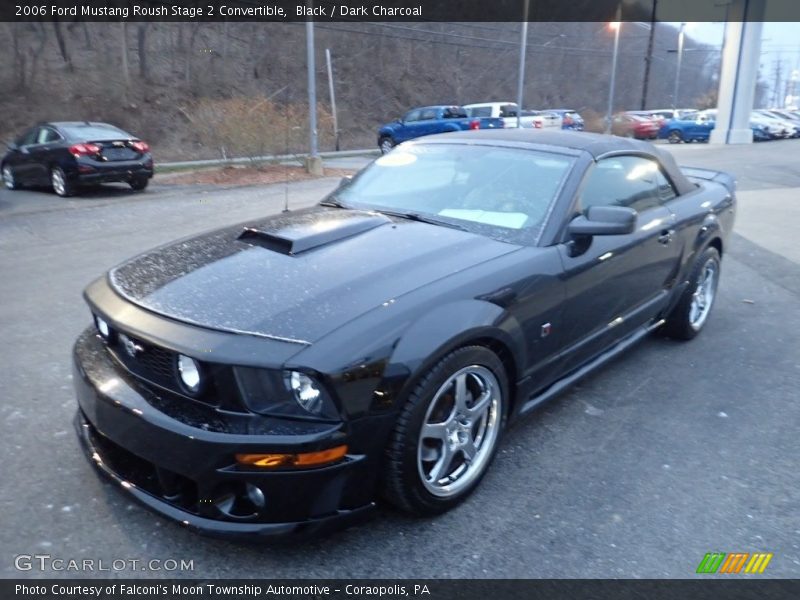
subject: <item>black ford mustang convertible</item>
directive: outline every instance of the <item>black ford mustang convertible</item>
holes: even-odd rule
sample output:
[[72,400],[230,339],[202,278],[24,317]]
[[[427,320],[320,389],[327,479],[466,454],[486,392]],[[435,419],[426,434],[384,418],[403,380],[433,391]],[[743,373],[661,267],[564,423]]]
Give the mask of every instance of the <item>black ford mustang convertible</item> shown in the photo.
[[360,520],[380,498],[422,516],[441,513],[465,499],[487,471],[507,425],[657,329],[677,339],[692,339],[706,324],[716,293],[721,261],[734,220],[734,181],[722,172],[678,168],[670,157],[644,142],[582,133],[509,130],[452,133],[403,144],[343,184],[315,207],[228,227],[161,247],[122,264],[85,289],[95,325],[79,337],[74,350],[78,434],[97,468],[150,508],[193,529],[216,535],[267,537],[326,531]]

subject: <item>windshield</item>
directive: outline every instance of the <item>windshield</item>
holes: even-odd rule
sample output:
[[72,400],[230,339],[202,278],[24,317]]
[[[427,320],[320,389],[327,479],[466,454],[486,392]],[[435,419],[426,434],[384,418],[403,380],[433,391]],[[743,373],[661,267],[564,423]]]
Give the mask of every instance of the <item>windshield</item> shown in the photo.
[[571,156],[531,150],[480,145],[444,144],[415,144],[400,147],[375,161],[345,187],[334,193],[335,200],[347,206],[423,216],[452,223],[490,235],[485,228],[491,228],[502,237],[508,238],[510,232],[525,233],[527,239],[531,239],[530,232],[540,229],[562,183],[573,163]]

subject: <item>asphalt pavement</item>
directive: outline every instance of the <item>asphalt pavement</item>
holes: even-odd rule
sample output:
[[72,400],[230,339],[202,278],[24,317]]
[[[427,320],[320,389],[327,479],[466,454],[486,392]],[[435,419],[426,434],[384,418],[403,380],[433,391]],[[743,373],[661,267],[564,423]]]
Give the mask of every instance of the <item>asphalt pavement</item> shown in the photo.
[[[724,168],[736,173],[745,210],[725,256],[717,303],[703,334],[688,344],[652,337],[507,432],[493,467],[475,494],[456,510],[435,519],[414,519],[383,507],[371,522],[324,539],[292,547],[251,546],[199,537],[148,512],[99,479],[80,451],[71,423],[76,406],[70,379],[70,347],[91,317],[80,295],[84,286],[114,264],[145,249],[185,235],[279,211],[288,199],[291,208],[312,204],[338,182],[331,178],[286,185],[235,187],[154,185],[141,195],[116,186],[68,200],[37,191],[0,192],[0,450],[3,458],[0,469],[0,577],[124,576],[145,577],[479,577],[691,577],[706,552],[773,552],[765,577],[796,577],[800,571],[800,470],[796,467],[800,449],[800,259],[790,251],[796,248],[800,140],[734,148],[716,148],[706,145],[671,147],[681,164]],[[63,559],[193,560],[193,571],[58,572],[14,569],[15,555],[44,554]]]

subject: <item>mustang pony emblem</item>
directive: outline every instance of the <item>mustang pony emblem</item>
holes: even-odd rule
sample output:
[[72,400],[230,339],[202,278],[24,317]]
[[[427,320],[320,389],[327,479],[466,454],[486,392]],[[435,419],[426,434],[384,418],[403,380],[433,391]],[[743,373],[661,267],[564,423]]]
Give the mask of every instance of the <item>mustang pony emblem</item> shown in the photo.
[[120,340],[126,352],[130,357],[134,358],[138,352],[145,350],[141,346],[135,343],[132,339],[122,333],[120,336]]

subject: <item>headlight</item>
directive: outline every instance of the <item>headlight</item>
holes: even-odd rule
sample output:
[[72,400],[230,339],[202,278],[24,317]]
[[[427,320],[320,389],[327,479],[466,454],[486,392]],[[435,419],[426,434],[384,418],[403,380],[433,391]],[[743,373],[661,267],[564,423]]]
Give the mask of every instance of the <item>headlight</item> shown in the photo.
[[322,411],[322,392],[317,382],[307,375],[297,371],[288,371],[284,373],[284,381],[287,387],[293,394],[295,399],[300,406],[309,413],[319,415]]
[[100,317],[96,315],[94,315],[95,324],[97,329],[103,338],[107,340],[110,338],[111,331],[110,327],[107,322]]
[[202,381],[199,363],[192,358],[179,353],[177,360],[177,368],[180,381],[185,390],[192,394],[197,394],[200,390]]
[[241,398],[250,410],[257,413],[273,416],[296,418],[307,418],[325,420],[340,420],[339,412],[324,385],[311,374],[293,370],[282,371],[245,367],[235,367],[235,375]]

